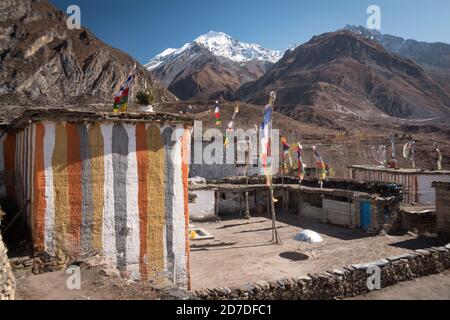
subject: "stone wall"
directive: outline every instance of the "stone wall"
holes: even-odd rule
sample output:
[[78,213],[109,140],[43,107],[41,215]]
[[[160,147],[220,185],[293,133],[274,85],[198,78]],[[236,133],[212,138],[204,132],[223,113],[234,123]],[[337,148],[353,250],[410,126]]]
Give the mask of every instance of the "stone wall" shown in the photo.
[[9,261],[7,255],[7,250],[3,242],[2,238],[0,233],[0,300],[15,300],[15,279],[11,269]]
[[433,183],[433,187],[436,188],[436,195],[437,225],[437,233],[443,234],[450,235],[450,183],[439,182]]
[[401,210],[400,214],[401,224],[401,229],[406,231],[410,231],[419,234],[428,234],[426,233],[432,234],[436,233],[436,210],[412,211]]
[[377,266],[381,269],[381,289],[403,281],[408,281],[420,277],[439,273],[450,268],[450,244],[445,247],[432,248],[389,258],[366,264],[361,264],[345,267],[340,270],[329,271],[319,274],[310,275],[299,278],[293,278],[270,282],[262,281],[233,288],[219,288],[199,290],[194,292],[199,298],[209,300],[272,300],[276,299],[287,300],[327,300],[351,297],[370,292],[367,283],[369,278],[373,273],[368,272],[370,267]]

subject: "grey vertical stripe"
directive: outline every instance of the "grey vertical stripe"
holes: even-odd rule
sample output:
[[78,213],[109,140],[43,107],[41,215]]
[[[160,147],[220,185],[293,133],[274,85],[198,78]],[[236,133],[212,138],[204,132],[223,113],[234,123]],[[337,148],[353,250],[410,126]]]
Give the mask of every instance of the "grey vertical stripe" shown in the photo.
[[174,270],[174,265],[175,255],[173,251],[173,242],[174,226],[173,222],[174,216],[173,208],[174,196],[174,166],[172,157],[173,155],[175,143],[172,139],[173,128],[168,127],[163,130],[162,136],[164,141],[165,152],[166,166],[166,185],[165,196],[166,218],[166,239],[168,275],[172,280],[173,276]]
[[88,133],[88,128],[83,125],[78,125],[77,127],[80,139],[80,143],[81,167],[82,171],[81,175],[82,183],[81,182],[82,190],[82,213],[81,236],[81,248],[82,252],[90,252],[93,248],[92,244],[93,240],[93,214],[94,208],[92,187],[91,172],[92,168],[91,161],[91,156]]
[[127,202],[126,191],[128,160],[128,136],[124,126],[115,124],[113,127],[112,136],[112,157],[113,165],[114,187],[114,211],[116,242],[116,248],[118,253],[117,262],[117,267],[122,268],[126,267],[126,239],[128,231],[127,228]]

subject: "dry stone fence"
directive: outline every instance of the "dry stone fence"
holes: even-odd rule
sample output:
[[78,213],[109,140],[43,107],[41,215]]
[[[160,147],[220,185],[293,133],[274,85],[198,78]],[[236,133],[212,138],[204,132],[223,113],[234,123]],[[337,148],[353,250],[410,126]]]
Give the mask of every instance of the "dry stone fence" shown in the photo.
[[3,240],[0,233],[0,300],[15,300],[15,279],[13,274],[11,268],[7,255],[7,250],[3,242]]

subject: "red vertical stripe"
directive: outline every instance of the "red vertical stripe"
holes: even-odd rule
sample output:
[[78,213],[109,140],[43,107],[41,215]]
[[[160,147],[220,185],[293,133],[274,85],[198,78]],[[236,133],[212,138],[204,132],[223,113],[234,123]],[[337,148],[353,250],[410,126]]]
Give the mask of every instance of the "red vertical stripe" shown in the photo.
[[[16,133],[8,133],[6,138],[4,142],[4,162],[5,172],[12,176],[15,172],[15,165],[16,143]],[[6,186],[6,195],[8,199],[15,199],[16,197],[13,179],[11,176]]]

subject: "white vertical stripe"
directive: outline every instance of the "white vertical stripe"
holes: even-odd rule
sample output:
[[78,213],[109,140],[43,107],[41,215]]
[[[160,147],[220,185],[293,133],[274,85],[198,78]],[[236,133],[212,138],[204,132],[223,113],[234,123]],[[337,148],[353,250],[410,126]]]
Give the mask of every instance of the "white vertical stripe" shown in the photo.
[[[34,159],[35,145],[35,124],[31,126],[30,131],[30,137],[28,142],[29,154],[29,161],[28,184],[28,197],[31,201],[28,207],[28,212],[32,212],[34,196],[34,179],[35,163]],[[33,224],[33,221],[31,219],[31,214],[28,214],[28,223],[30,227],[30,229]]]
[[[168,273],[168,257],[167,236],[167,228],[168,218],[167,213],[164,218],[163,232],[162,237],[163,235],[163,252],[164,266],[164,270],[167,276],[170,277]],[[158,126],[162,135],[163,131],[164,132],[165,128],[169,127],[165,125]],[[166,167],[164,173],[165,177],[165,183],[167,184],[169,183],[168,178],[166,175],[167,169]],[[166,161],[166,156],[164,153],[164,161]],[[165,163],[166,166],[169,164]],[[166,211],[168,209],[165,209],[165,213]],[[164,141],[164,137],[162,137],[163,139]]]
[[104,198],[103,228],[102,230],[103,250],[104,253],[112,265],[117,266],[117,251],[115,243],[116,238],[115,233],[114,204],[114,181],[113,172],[112,149],[112,133],[113,125],[109,123],[107,124],[101,124],[101,129],[104,141],[104,163],[105,169]]
[[177,284],[186,284],[187,276],[185,251],[186,247],[185,243],[186,239],[186,234],[184,208],[184,193],[182,169],[181,144],[182,137],[179,137],[177,142],[174,147],[173,153],[174,186],[174,191],[173,206],[174,246],[173,250],[175,254],[175,270]]
[[136,126],[131,124],[125,124],[124,127],[127,132],[129,142],[128,145],[128,152],[127,161],[128,163],[126,193],[127,191],[127,226],[128,230],[126,242],[126,254],[127,268],[130,278],[135,279],[139,279],[140,277],[139,265],[140,259],[140,232],[139,213],[138,200],[139,184],[136,148]]
[[54,229],[55,219],[54,196],[54,185],[53,176],[52,159],[55,146],[55,124],[52,122],[44,122],[43,124],[45,128],[44,139],[44,164],[45,186],[45,197],[46,201],[45,218],[45,251],[52,256],[55,256]]

